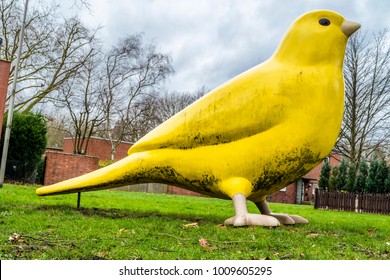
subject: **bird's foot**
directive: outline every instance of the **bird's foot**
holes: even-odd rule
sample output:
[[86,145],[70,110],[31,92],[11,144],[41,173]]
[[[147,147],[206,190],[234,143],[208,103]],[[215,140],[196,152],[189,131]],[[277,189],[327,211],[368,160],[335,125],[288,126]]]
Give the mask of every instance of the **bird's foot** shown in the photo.
[[302,224],[306,224],[309,222],[305,218],[295,215],[282,214],[272,213],[265,199],[261,201],[255,203],[258,208],[263,215],[266,215],[277,219],[280,223],[281,224],[285,225]]
[[281,214],[274,213],[270,213],[268,214],[264,214],[264,215],[275,218],[276,219],[280,222],[280,224],[286,225],[301,224],[307,224],[309,223],[308,220],[300,216],[295,215]]
[[248,213],[246,202],[246,196],[240,193],[236,193],[232,198],[235,211],[235,216],[225,220],[225,225],[242,226],[265,226],[272,227],[280,225],[279,221],[275,218],[270,216],[265,215],[255,214]]
[[245,213],[246,214],[237,215],[226,220],[225,220],[224,224],[227,225],[232,225],[237,227],[242,226],[264,226],[271,227],[280,226],[280,223],[277,218],[276,218],[266,215],[255,214]]

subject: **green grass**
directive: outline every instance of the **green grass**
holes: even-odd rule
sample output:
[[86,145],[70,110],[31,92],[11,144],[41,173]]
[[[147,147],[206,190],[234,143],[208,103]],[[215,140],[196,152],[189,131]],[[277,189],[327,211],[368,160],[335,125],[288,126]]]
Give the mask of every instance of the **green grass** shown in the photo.
[[[35,196],[35,188],[11,185],[5,185],[0,191],[0,259],[112,259],[116,260],[129,259],[167,259],[171,260],[182,259],[190,260],[199,259],[228,259],[239,260],[278,259],[390,259],[390,216],[318,210],[306,205],[269,204],[273,211],[300,215],[310,220],[309,225],[285,226],[274,228],[252,227],[237,228],[222,226],[223,221],[234,214],[231,201],[207,198],[112,191],[103,191],[83,193],[81,197],[81,210],[76,209],[77,194],[46,197]],[[248,203],[250,211],[258,212],[253,204]],[[200,239],[207,241],[202,246]],[[187,226],[195,222],[197,226]]]

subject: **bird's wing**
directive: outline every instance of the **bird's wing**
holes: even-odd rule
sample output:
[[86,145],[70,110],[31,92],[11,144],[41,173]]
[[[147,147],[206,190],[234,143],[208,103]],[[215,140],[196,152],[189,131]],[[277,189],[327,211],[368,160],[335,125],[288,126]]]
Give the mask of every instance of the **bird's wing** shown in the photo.
[[212,91],[163,123],[142,138],[129,149],[128,154],[164,148],[185,149],[231,142],[263,132],[282,122],[285,117],[289,103],[284,92],[289,89],[283,83],[283,76],[279,69],[272,64],[265,62],[236,77]]

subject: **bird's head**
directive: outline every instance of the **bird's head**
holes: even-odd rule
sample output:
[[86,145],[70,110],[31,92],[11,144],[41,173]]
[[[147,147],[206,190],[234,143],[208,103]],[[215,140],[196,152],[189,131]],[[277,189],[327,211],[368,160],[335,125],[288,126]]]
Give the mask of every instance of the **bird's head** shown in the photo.
[[317,10],[305,14],[298,18],[290,27],[286,33],[284,38],[273,56],[276,59],[284,63],[291,63],[301,65],[333,64],[342,67],[347,40],[354,32],[360,28],[360,24],[345,19],[339,14],[332,11],[324,10]]

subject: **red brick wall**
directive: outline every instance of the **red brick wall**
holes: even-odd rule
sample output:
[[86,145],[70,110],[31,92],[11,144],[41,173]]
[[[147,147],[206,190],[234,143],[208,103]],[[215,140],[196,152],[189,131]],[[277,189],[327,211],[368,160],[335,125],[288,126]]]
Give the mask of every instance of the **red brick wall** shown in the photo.
[[284,203],[295,204],[296,202],[297,189],[296,188],[296,183],[292,183],[286,187],[285,191],[279,191],[273,194],[267,196],[267,201],[270,202],[275,202]]
[[[98,157],[101,160],[110,160],[111,154],[111,143],[107,139],[91,137],[88,144],[87,155],[94,156]],[[127,150],[133,145],[128,142],[121,142],[116,149],[115,156],[114,160],[117,161],[127,156]],[[69,138],[65,138],[64,141],[63,151],[67,153],[73,153],[74,147],[73,143],[73,139]]]
[[73,139],[69,138],[65,138],[63,144],[63,152],[68,153],[73,153]]
[[8,83],[9,79],[10,65],[11,63],[8,61],[0,60],[0,138],[1,136],[3,119],[4,115],[6,97],[7,95]]
[[116,149],[115,156],[115,161],[117,161],[124,158],[128,155],[128,151],[133,144],[128,142],[121,142]]
[[78,155],[58,152],[52,151],[46,151],[46,164],[44,181],[44,185],[48,185],[52,184],[68,179],[88,173],[97,169],[98,165],[99,158],[90,156]]
[[205,195],[191,191],[177,187],[169,185],[167,187],[167,194],[181,195],[194,196],[201,196],[205,197]]

